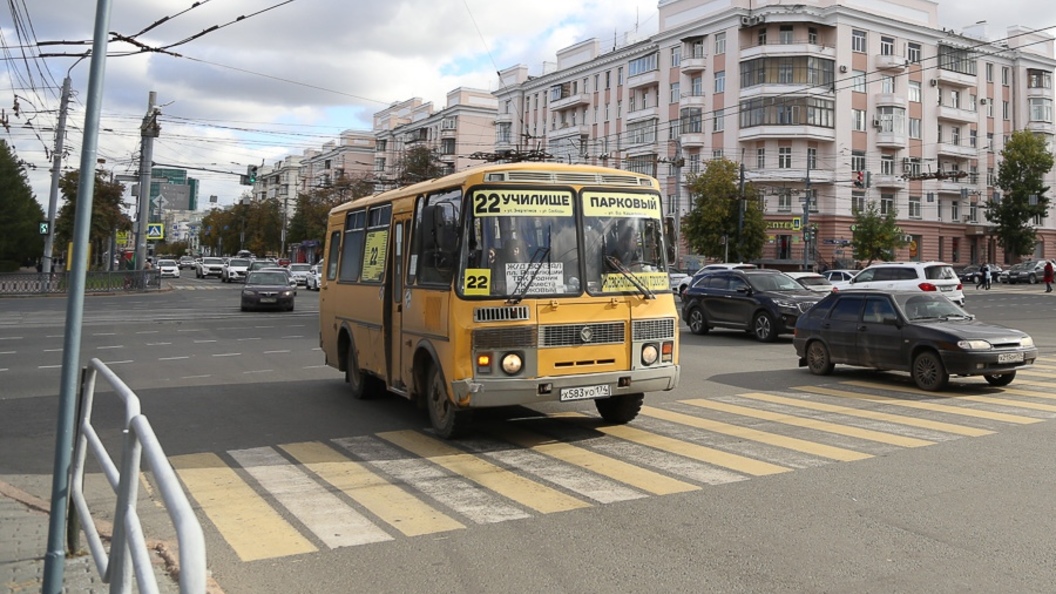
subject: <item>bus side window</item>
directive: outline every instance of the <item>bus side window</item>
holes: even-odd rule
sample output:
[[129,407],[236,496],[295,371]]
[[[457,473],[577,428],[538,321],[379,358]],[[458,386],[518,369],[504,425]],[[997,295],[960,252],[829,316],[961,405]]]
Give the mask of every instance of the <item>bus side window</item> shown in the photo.
[[326,275],[328,280],[334,280],[337,275],[340,251],[341,246],[340,242],[342,233],[338,231],[331,232],[329,254],[326,259]]

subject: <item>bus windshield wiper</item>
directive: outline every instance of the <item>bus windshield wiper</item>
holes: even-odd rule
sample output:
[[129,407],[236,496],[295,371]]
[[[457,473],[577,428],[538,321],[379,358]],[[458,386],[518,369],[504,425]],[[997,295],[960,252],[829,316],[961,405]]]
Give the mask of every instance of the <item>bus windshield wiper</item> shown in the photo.
[[627,280],[633,284],[646,299],[656,299],[655,294],[643,283],[621,262],[616,258],[612,256],[607,256],[606,259],[609,265],[621,273]]
[[548,257],[550,253],[550,246],[539,246],[533,253],[528,266],[518,279],[515,288],[514,293],[507,299],[506,303],[512,305],[520,303],[528,291],[542,267],[543,263]]

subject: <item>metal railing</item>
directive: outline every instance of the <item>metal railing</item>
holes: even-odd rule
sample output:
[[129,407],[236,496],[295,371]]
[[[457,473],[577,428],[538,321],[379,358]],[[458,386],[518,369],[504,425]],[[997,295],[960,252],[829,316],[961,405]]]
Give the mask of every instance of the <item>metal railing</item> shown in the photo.
[[[159,589],[136,507],[141,463],[145,458],[148,468],[152,471],[167,511],[176,529],[179,552],[179,590],[181,594],[204,594],[206,587],[206,553],[202,528],[146,417],[141,414],[139,398],[117,375],[98,359],[92,359],[87,369],[83,387],[78,436],[73,463],[71,483],[72,502],[86,536],[90,551],[103,582],[110,583],[110,594],[126,594],[131,592],[133,572],[140,593],[155,594]],[[122,452],[119,469],[108,453],[92,424],[96,379],[100,376],[108,382],[124,405]],[[90,449],[117,498],[110,548],[107,552],[93,521],[83,490],[86,454]]]
[[[161,288],[159,270],[137,270],[135,271],[90,271],[86,273],[85,288],[86,293],[122,293],[156,291]],[[69,281],[69,273],[63,272],[45,273],[27,272],[0,273],[0,295],[59,295],[68,293]]]

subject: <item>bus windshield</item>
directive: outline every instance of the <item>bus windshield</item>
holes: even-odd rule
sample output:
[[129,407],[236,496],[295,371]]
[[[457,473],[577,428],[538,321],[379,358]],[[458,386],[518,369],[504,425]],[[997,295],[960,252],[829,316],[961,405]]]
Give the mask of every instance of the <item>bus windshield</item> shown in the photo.
[[[470,193],[466,219],[466,234],[463,241],[465,267],[461,276],[461,291],[464,296],[503,297],[517,300],[526,296],[579,295],[584,289],[593,294],[636,292],[669,288],[663,251],[659,199],[655,194],[621,194],[584,192],[581,203],[570,189],[499,189],[479,188]],[[582,207],[584,227],[581,244],[575,214]],[[580,245],[584,246],[586,254],[580,254]]]

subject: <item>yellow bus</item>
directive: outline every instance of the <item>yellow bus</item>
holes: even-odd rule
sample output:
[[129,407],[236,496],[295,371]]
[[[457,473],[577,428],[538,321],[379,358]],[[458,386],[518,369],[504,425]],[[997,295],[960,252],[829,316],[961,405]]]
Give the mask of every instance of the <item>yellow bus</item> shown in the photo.
[[679,380],[678,317],[667,270],[670,258],[663,231],[663,213],[659,184],[650,176],[602,167],[541,163],[515,163],[484,166],[345,203],[330,211],[320,294],[320,344],[327,364],[343,372],[355,399],[385,390],[415,400],[427,409],[434,431],[445,438],[458,437],[470,426],[475,408],[593,400],[600,417],[613,424],[627,423],[638,415],[646,392],[675,389]]

